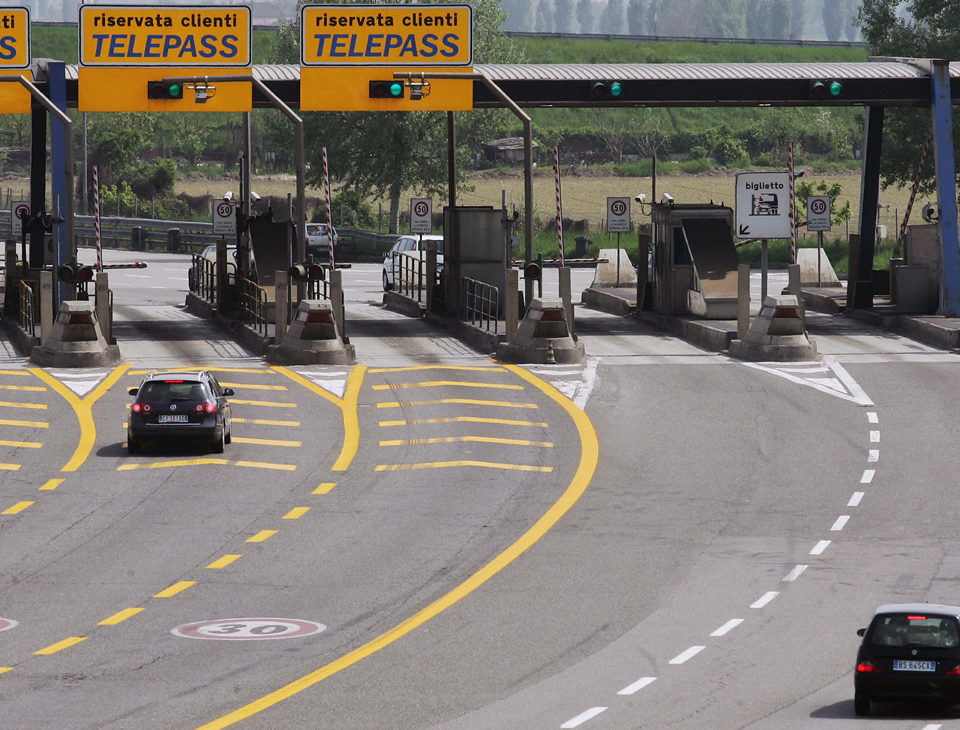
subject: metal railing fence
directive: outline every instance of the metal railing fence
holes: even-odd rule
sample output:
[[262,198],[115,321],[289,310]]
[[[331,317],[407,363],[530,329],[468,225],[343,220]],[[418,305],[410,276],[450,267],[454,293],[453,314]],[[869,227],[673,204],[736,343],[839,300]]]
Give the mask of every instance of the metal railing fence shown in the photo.
[[500,296],[499,288],[484,282],[468,277],[463,277],[462,296],[462,309],[465,321],[484,330],[498,334],[499,326]]

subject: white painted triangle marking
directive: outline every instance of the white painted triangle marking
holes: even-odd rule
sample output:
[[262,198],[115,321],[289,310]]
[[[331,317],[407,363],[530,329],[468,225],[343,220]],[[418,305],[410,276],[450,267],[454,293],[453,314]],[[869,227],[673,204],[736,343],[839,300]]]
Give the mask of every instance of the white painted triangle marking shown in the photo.
[[[825,357],[821,364],[832,371],[835,377],[831,378],[815,377],[802,377],[793,373],[801,372],[797,363],[793,363],[788,367],[779,366],[775,363],[742,363],[750,367],[761,370],[787,379],[796,383],[809,386],[828,394],[865,406],[873,405],[872,401],[840,363]],[[813,369],[809,372],[818,372]]]
[[56,379],[79,396],[82,397],[91,391],[108,375],[110,371],[100,370],[79,369],[75,370],[64,371],[54,370],[48,371],[50,375]]
[[307,378],[316,385],[338,397],[342,398],[345,393],[347,382],[345,371],[301,371],[300,374]]

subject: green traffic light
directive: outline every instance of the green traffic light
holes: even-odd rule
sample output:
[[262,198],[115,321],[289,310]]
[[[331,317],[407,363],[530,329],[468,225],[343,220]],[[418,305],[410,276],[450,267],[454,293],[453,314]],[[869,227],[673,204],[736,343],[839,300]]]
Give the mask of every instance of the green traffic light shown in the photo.
[[168,88],[168,93],[170,98],[182,98],[182,89],[180,85],[176,84],[170,84]]
[[403,84],[400,82],[393,82],[389,87],[389,93],[391,97],[397,98],[402,97],[403,93]]
[[621,96],[623,92],[623,88],[621,83],[617,82],[611,82],[609,89],[609,93],[611,97],[616,98]]
[[834,80],[829,85],[829,92],[831,96],[836,97],[840,96],[843,91],[843,86],[841,82]]

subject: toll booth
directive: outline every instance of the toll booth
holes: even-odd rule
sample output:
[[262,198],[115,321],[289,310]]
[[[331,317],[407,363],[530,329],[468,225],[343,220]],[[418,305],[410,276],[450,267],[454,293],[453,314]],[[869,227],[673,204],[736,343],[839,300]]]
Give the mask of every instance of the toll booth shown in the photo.
[[654,203],[651,207],[651,215],[654,273],[652,287],[654,311],[665,314],[701,316],[710,319],[735,319],[737,315],[737,275],[738,259],[733,240],[734,212],[728,207],[711,204]]

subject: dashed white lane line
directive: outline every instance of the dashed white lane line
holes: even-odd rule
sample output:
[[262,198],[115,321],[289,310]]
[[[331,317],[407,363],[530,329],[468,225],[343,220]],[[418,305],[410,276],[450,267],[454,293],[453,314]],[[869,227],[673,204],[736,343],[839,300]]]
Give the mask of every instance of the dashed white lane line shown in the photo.
[[711,637],[722,637],[738,626],[743,623],[744,619],[740,618],[735,618],[728,621],[710,634]]
[[832,542],[829,540],[821,540],[811,549],[809,554],[814,556],[821,555]]
[[880,430],[872,430],[869,432],[870,442],[873,443],[879,443],[880,439]]
[[939,730],[943,727],[942,724],[926,724],[922,730]]
[[859,491],[854,492],[849,501],[847,506],[855,507],[860,505],[865,492]]
[[750,605],[750,608],[759,609],[764,607],[780,594],[778,591],[769,591],[764,594],[756,601]]
[[866,415],[869,423],[875,424],[879,422],[877,413],[872,411],[868,411]]
[[[840,515],[831,527],[831,531],[841,531],[849,520],[851,516],[847,515]],[[863,493],[859,491],[860,496],[862,497]],[[850,506],[857,506],[855,505],[847,505]],[[859,504],[859,498],[858,501]]]
[[608,707],[601,707],[593,707],[567,721],[560,726],[561,729],[568,729],[575,728],[588,721],[605,711]]
[[879,458],[879,450],[872,449],[868,451],[868,463],[876,463]]
[[788,573],[783,577],[782,582],[792,582],[797,580],[807,568],[809,566],[805,564],[798,564]]
[[626,696],[634,694],[645,687],[653,683],[657,678],[655,677],[645,676],[627,686],[617,692],[617,694]]
[[669,664],[674,665],[678,665],[684,663],[705,649],[706,647],[702,645],[696,645],[690,647],[669,661]]
[[868,484],[872,483],[875,473],[875,469],[866,469],[863,473],[860,480],[860,484]]

